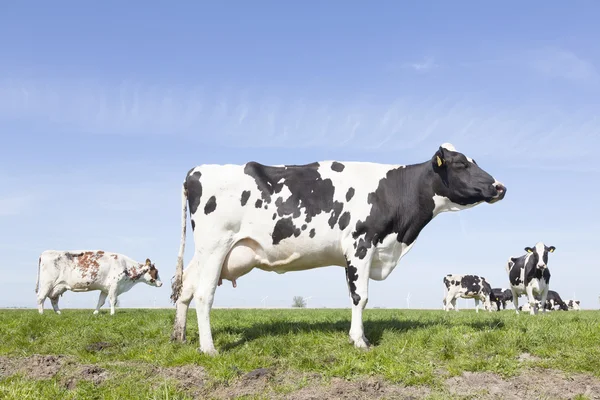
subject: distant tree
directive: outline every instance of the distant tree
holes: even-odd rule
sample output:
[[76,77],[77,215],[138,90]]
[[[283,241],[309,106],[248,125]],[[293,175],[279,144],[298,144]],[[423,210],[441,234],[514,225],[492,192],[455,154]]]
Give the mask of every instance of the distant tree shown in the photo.
[[292,307],[301,308],[305,308],[306,306],[306,302],[302,296],[294,296],[293,299]]

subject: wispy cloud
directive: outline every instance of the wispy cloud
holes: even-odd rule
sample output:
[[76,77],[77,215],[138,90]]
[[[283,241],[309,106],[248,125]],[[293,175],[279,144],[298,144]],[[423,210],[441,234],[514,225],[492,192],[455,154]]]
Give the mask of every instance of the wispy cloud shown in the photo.
[[577,82],[590,83],[594,83],[598,82],[599,75],[594,65],[590,62],[570,51],[554,47],[544,47],[530,52],[525,62],[530,68],[548,78],[559,78]]
[[435,57],[427,56],[422,59],[417,61],[405,62],[394,62],[387,64],[387,71],[407,70],[411,70],[418,73],[426,73],[440,66],[435,62]]
[[[386,103],[376,103],[356,97],[327,102],[317,99],[301,98],[289,93],[267,94],[245,90],[210,91],[200,87],[154,87],[132,84],[111,86],[88,83],[49,83],[6,81],[0,83],[0,120],[27,119],[85,134],[154,135],[182,136],[237,147],[288,148],[308,148],[312,147],[349,148],[377,151],[405,151],[422,146],[436,146],[444,142],[453,142],[456,146],[483,155],[505,160],[570,160],[589,155],[600,143],[600,120],[593,105],[583,106],[574,111],[557,112],[555,108],[522,104],[518,101],[486,107],[479,99],[455,96],[444,97],[408,95]],[[125,207],[107,203],[107,207]]]
[[17,216],[25,212],[30,208],[33,203],[34,197],[33,195],[11,195],[13,196],[0,197],[0,217]]

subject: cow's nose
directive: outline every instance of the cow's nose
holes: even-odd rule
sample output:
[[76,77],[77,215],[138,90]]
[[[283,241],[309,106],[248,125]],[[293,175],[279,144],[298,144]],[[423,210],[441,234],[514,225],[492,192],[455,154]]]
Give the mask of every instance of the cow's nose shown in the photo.
[[542,269],[545,268],[545,264],[538,264],[538,268]]
[[160,281],[156,282],[156,286],[159,287],[163,286],[162,285],[162,283],[163,282]]
[[502,184],[498,182],[497,181],[494,185],[494,187],[499,193],[503,193],[506,192],[506,187]]

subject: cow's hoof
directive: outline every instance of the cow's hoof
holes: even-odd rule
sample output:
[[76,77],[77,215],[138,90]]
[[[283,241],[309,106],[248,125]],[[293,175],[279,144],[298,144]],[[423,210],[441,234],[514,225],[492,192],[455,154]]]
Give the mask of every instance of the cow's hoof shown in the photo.
[[201,349],[198,350],[200,353],[213,357],[218,355],[219,354],[217,350],[213,347],[205,350]]
[[61,311],[56,311],[56,314],[61,315]]
[[356,348],[365,349],[369,349],[370,345],[369,341],[364,336],[362,337],[357,339],[353,339],[351,336],[349,339],[350,343],[354,345]]
[[95,315],[99,314],[99,311],[97,310],[96,309],[93,313],[93,315]]

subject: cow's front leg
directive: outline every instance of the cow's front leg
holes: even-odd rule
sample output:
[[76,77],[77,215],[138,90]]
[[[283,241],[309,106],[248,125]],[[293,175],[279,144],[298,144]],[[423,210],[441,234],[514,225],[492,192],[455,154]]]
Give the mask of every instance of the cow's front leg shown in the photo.
[[95,310],[93,313],[95,315],[99,313],[100,312],[100,308],[105,304],[106,299],[109,293],[101,291],[99,297],[96,309]]
[[475,303],[475,308],[477,314],[479,310],[479,299],[476,298],[474,299]]
[[541,301],[542,313],[546,313],[546,301],[548,292],[548,288],[544,288],[541,295]]
[[368,288],[371,258],[370,254],[361,259],[357,257],[347,258],[346,274],[347,282],[352,303],[352,308],[351,325],[349,333],[350,341],[358,348],[368,348],[370,344],[364,334],[364,328],[362,319],[363,311],[368,301]]
[[529,303],[530,309],[530,315],[534,315],[537,314],[537,306],[533,293],[533,289],[531,285],[526,288],[526,291]]

